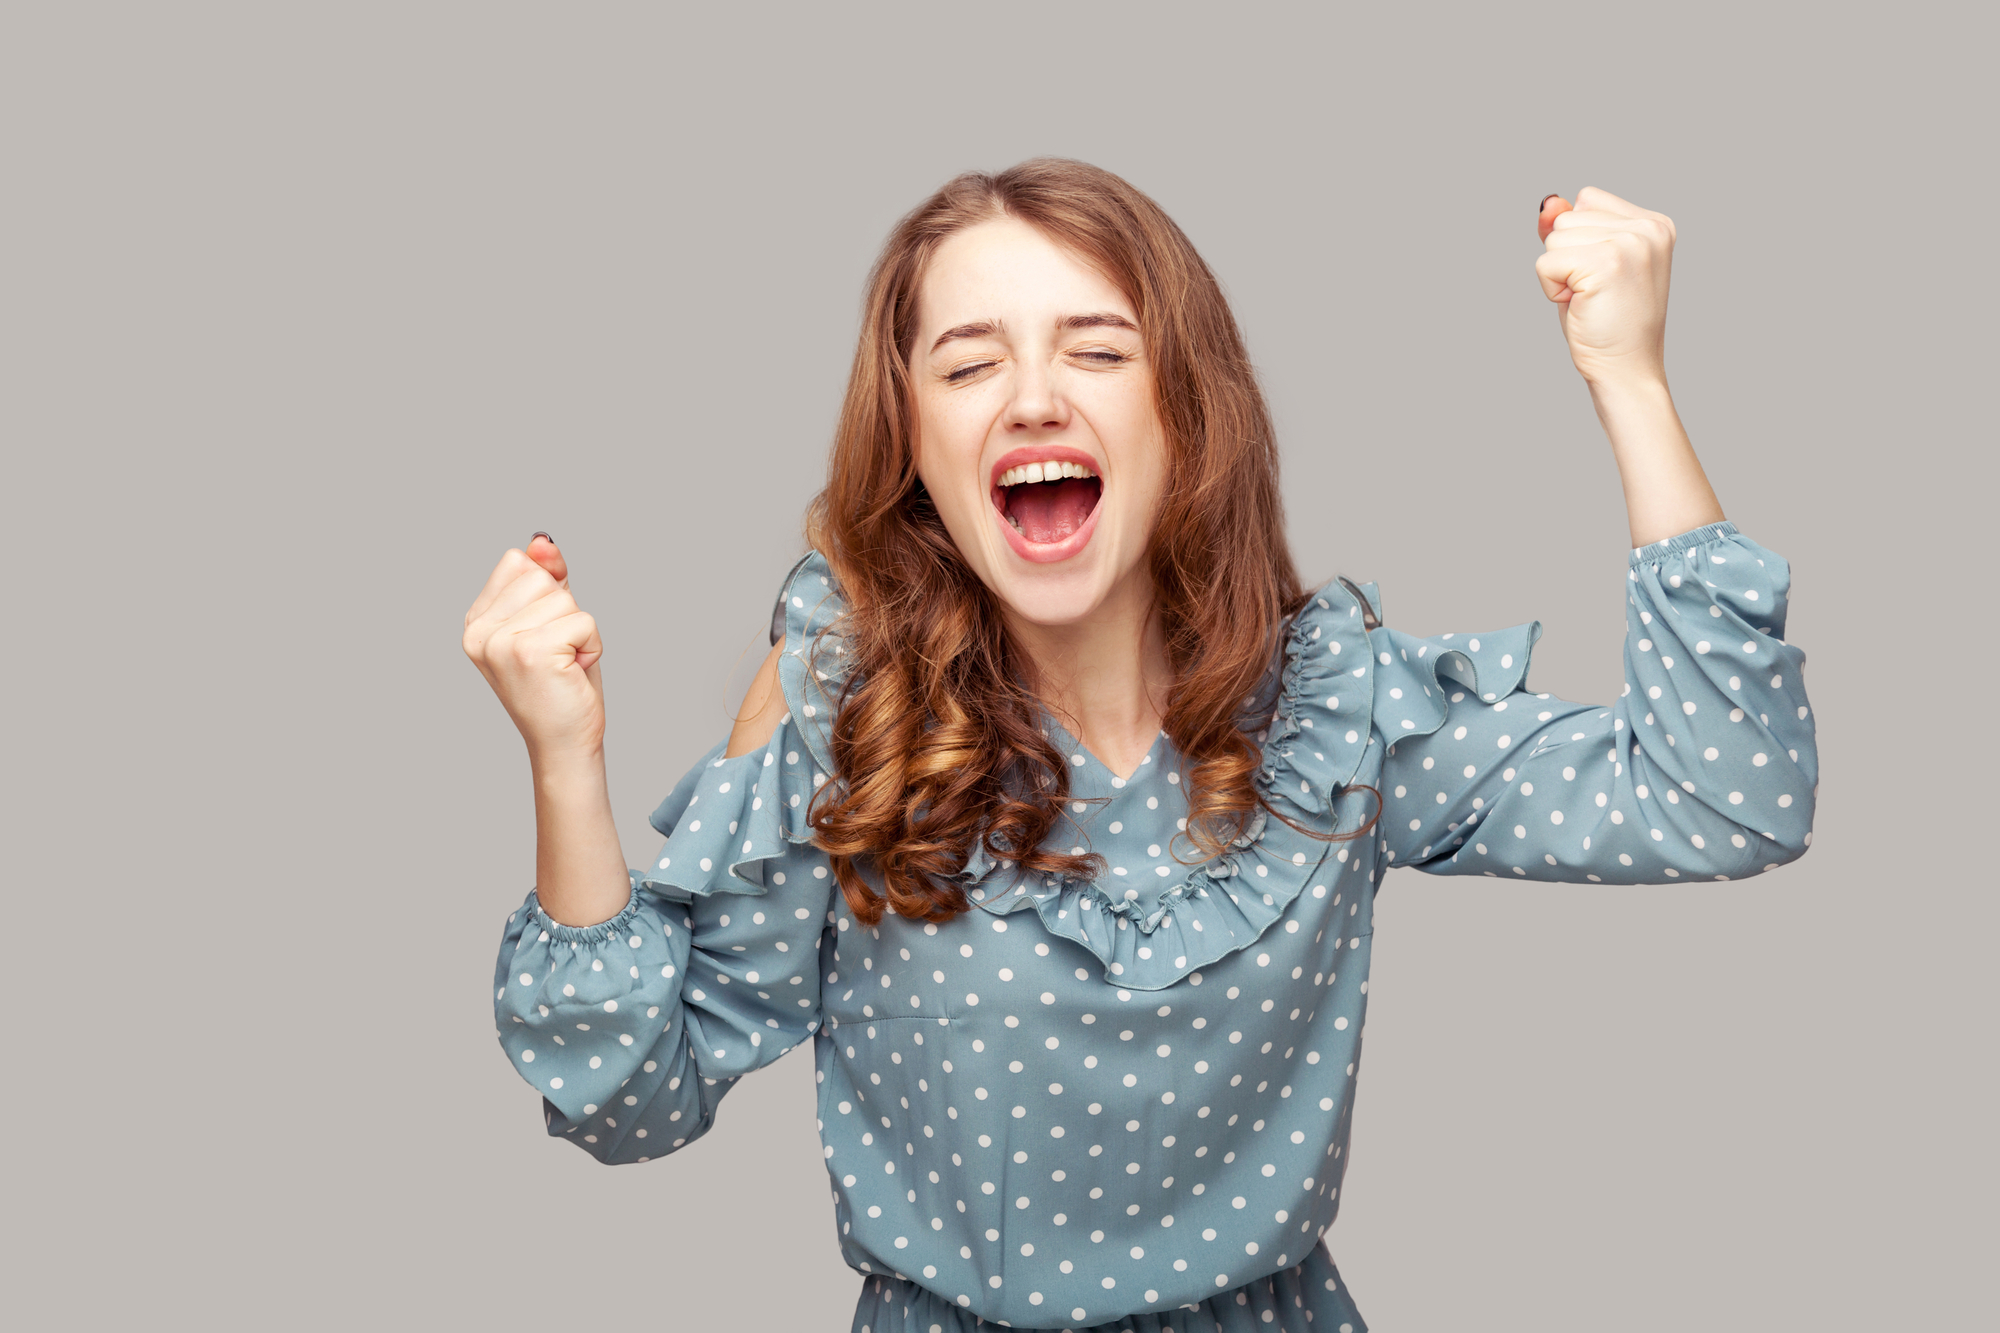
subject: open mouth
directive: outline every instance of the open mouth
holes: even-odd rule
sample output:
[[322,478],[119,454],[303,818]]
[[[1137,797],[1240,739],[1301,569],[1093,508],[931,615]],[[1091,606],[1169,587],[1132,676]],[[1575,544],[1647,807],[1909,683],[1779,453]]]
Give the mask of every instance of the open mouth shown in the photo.
[[1053,546],[1066,542],[1085,528],[1102,495],[1103,482],[1089,463],[1065,458],[1049,458],[1013,466],[998,474],[991,498],[1002,519],[1030,546]]

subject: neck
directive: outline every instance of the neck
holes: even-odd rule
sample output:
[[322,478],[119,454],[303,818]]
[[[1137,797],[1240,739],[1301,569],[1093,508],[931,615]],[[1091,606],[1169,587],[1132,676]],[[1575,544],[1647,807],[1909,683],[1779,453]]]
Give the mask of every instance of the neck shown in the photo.
[[1135,571],[1086,621],[1060,626],[1039,625],[1007,611],[1008,627],[1034,667],[1043,703],[1093,754],[1119,776],[1130,776],[1149,752],[1161,726],[1172,678],[1151,581],[1143,569]]

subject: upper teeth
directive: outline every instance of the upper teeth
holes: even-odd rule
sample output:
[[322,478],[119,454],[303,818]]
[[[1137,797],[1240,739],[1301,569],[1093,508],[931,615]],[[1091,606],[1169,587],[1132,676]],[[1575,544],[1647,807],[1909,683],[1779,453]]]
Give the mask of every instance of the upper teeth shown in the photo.
[[1096,477],[1096,473],[1088,466],[1071,462],[1050,460],[1045,462],[1034,462],[1014,467],[1001,474],[997,485],[1004,487],[1030,482],[1052,481],[1073,477]]

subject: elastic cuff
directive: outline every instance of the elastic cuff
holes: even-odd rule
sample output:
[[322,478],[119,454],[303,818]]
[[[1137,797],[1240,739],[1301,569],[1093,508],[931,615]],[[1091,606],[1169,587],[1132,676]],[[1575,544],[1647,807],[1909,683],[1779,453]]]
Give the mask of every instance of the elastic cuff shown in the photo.
[[1705,525],[1633,550],[1630,559],[1631,567],[1636,568],[1700,546],[1708,542],[1739,534],[1734,522],[1725,520],[1719,523]]
[[527,907],[532,921],[554,941],[581,944],[601,943],[627,934],[631,923],[638,913],[639,888],[633,879],[627,904],[616,916],[595,925],[576,927],[557,923],[544,912],[539,903],[538,893],[530,892]]

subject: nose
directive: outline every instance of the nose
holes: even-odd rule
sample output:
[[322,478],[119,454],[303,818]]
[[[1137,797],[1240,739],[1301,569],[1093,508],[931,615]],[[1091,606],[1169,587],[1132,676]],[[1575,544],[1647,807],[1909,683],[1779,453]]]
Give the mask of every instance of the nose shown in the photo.
[[1005,428],[1009,434],[1027,434],[1039,430],[1060,430],[1068,424],[1068,409],[1047,364],[1030,364],[1024,359],[1014,380],[1012,397],[1007,406]]

